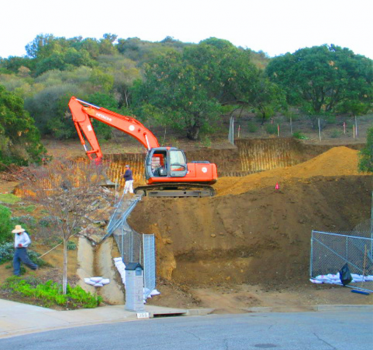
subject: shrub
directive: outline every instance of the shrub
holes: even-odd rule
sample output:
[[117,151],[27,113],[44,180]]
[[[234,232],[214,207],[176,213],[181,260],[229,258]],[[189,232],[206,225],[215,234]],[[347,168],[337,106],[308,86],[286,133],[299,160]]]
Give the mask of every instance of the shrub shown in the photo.
[[23,279],[17,276],[13,276],[8,278],[0,288],[12,293],[15,297],[20,296],[31,298],[37,303],[49,307],[54,305],[63,306],[68,309],[87,308],[96,308],[102,301],[102,296],[93,295],[83,290],[80,286],[72,287],[68,285],[66,295],[62,294],[62,287],[60,284],[50,281],[43,283],[38,279],[33,276]]
[[204,136],[202,139],[202,142],[203,146],[208,148],[211,147],[212,142],[211,141],[209,137],[208,136]]
[[298,131],[293,133],[293,137],[297,139],[307,139],[307,137],[303,134],[300,132]]
[[23,210],[30,213],[34,211],[35,210],[35,206],[34,205],[30,205],[28,206],[23,208]]
[[27,230],[28,229],[32,230],[31,229],[35,228],[36,222],[35,218],[29,214],[21,216],[15,217],[14,216],[11,220],[14,225],[19,224],[20,224]]
[[13,259],[14,251],[14,247],[12,242],[7,242],[9,243],[4,243],[0,245],[0,264],[2,264]]
[[277,133],[277,125],[273,124],[267,124],[265,127],[265,129],[267,133],[272,135]]
[[11,234],[12,227],[11,214],[11,210],[8,208],[2,205],[0,205],[0,243],[8,241],[12,239],[12,232]]
[[76,250],[77,247],[75,242],[72,241],[68,241],[67,245],[67,249],[70,250]]
[[342,133],[341,131],[337,130],[333,130],[330,135],[331,138],[337,138],[341,137]]
[[359,162],[358,167],[359,171],[366,172],[373,172],[373,127],[371,127],[367,132],[367,140],[366,145],[359,153]]
[[254,133],[258,130],[258,126],[254,123],[253,122],[249,122],[248,125],[248,130],[250,133]]

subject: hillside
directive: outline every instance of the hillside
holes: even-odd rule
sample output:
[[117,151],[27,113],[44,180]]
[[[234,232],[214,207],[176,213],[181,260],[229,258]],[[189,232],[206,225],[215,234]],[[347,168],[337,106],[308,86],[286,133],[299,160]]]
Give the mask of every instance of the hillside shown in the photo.
[[[373,183],[371,174],[357,173],[358,151],[344,146],[334,147],[308,160],[292,166],[274,169],[241,177],[220,177],[215,187],[218,195],[212,198],[169,199],[143,198],[132,213],[128,221],[131,227],[141,233],[152,233],[156,234],[158,291],[162,294],[148,301],[152,304],[174,307],[210,307],[221,313],[240,312],[246,307],[259,306],[269,306],[287,310],[304,310],[315,304],[357,304],[372,303],[371,298],[355,294],[338,286],[314,285],[309,282],[310,234],[313,229],[329,232],[351,231],[359,224],[370,218]],[[57,250],[45,258],[54,266],[37,272],[40,276],[57,278],[60,274],[61,251]],[[70,281],[78,282],[77,272],[79,266],[76,252],[70,252]],[[2,265],[0,269],[1,281],[12,273]],[[48,249],[37,244],[36,250],[43,253]],[[113,303],[123,303],[123,296],[119,296]],[[119,256],[115,248],[111,254]],[[112,269],[111,263],[103,268]],[[279,184],[279,190],[274,189]]]

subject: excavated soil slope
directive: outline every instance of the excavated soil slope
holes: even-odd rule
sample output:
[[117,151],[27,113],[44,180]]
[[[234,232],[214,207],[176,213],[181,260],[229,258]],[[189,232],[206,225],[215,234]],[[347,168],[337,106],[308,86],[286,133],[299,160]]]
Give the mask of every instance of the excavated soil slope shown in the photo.
[[[241,178],[220,178],[216,186],[218,195],[214,198],[190,199],[164,199],[144,198],[131,215],[128,223],[138,232],[156,234],[157,254],[157,272],[159,277],[184,285],[193,287],[214,286],[224,284],[258,284],[270,286],[295,284],[307,282],[309,273],[310,235],[312,229],[331,232],[350,231],[358,224],[370,217],[371,204],[372,176],[357,173],[358,152],[345,147],[336,147],[307,162],[291,167],[254,174]],[[277,182],[280,187],[279,191],[274,188]]]

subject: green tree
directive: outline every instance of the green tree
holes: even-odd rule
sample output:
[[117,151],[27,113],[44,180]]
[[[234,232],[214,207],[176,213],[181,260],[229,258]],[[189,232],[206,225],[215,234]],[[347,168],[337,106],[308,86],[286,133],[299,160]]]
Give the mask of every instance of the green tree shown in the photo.
[[51,51],[53,51],[54,50],[55,38],[52,34],[46,34],[44,35],[38,35],[33,41],[26,45],[25,49],[28,56],[28,57],[33,58],[44,58],[50,55]]
[[368,130],[367,135],[367,142],[365,147],[360,151],[359,156],[360,157],[359,162],[359,170],[363,172],[373,172],[373,127]]
[[89,53],[90,58],[94,60],[99,56],[100,52],[100,44],[98,40],[93,38],[86,38],[82,40],[81,38],[73,38],[72,41],[72,47],[76,48],[79,51],[83,50]]
[[215,99],[209,97],[208,91],[198,78],[198,68],[191,65],[186,65],[179,53],[174,52],[165,56],[161,56],[153,60],[145,69],[145,83],[138,82],[133,89],[134,93],[135,101],[141,105],[140,112],[143,116],[147,110],[148,112],[151,108],[159,118],[158,122],[164,126],[168,125],[180,130],[185,130],[188,138],[192,140],[197,140],[201,130],[206,131],[213,126],[213,121],[217,119],[220,114],[220,103]]
[[283,88],[286,92],[289,104],[300,106],[308,113],[312,115],[334,113],[340,111],[356,113],[356,108],[360,111],[369,109],[373,98],[373,61],[363,56],[354,54],[351,50],[333,45],[324,45],[301,49],[292,54],[288,53],[271,60],[266,69],[267,73],[271,80]]
[[18,73],[20,68],[22,67],[26,67],[31,70],[33,69],[34,65],[34,61],[28,57],[18,57],[10,56],[9,58],[5,59],[0,59],[0,69],[5,73]]
[[257,116],[262,119],[262,125],[268,119],[274,116],[276,112],[282,111],[281,112],[285,111],[287,107],[285,94],[283,90],[276,84],[272,82],[260,71],[258,78],[253,83],[254,87],[250,89],[251,93],[247,101],[247,106],[252,107]]
[[90,81],[95,88],[96,93],[97,92],[101,92],[101,91],[106,93],[112,90],[114,82],[114,78],[112,75],[108,74],[99,68],[94,68],[91,74]]
[[268,79],[261,69],[259,69],[251,62],[252,58],[252,51],[234,47],[229,41],[214,38],[210,38],[203,41],[198,45],[184,49],[184,56],[188,63],[198,68],[198,81],[205,86],[210,98],[215,98],[224,106],[230,105],[234,108],[249,108],[255,111],[264,121],[286,105],[282,89]]
[[[222,105],[255,104],[259,109],[259,84],[253,84],[253,80],[257,80],[260,72],[250,61],[252,51],[235,48],[229,41],[214,38],[210,38],[197,45],[185,47],[182,53],[172,52],[160,56],[151,61],[145,70],[145,80],[139,91],[138,87],[142,84],[137,84],[134,101],[141,95],[143,106],[142,115],[151,111],[163,125],[168,125],[186,130],[188,139],[197,139],[200,131],[212,130],[222,111]],[[253,86],[258,89],[253,91]]]
[[8,91],[4,87],[0,85],[0,168],[10,164],[26,165],[32,162],[40,162],[41,157],[47,152],[40,141],[40,134],[38,130],[35,126],[34,121],[24,109],[24,103],[22,99],[14,94]]
[[[66,112],[68,109],[68,99],[77,93],[77,88],[71,84],[60,83],[49,86],[33,96],[25,100],[25,107],[34,118],[36,124],[42,135],[51,135],[60,138],[64,138],[71,137],[71,135],[75,135],[73,123],[65,117]],[[62,99],[65,104],[60,103]],[[70,96],[67,100],[66,96]]]

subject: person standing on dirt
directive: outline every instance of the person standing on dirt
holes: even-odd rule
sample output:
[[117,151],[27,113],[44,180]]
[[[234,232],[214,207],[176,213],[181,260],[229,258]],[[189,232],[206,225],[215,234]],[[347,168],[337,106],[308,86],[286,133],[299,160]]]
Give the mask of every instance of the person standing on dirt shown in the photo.
[[125,180],[124,194],[128,193],[133,193],[133,177],[132,170],[131,170],[129,165],[126,165],[126,170],[123,176]]
[[31,243],[29,236],[25,230],[20,225],[16,225],[14,230],[11,232],[15,234],[14,245],[15,249],[13,261],[14,275],[19,276],[20,274],[20,267],[21,261],[32,270],[37,270],[39,265],[34,264],[30,259],[27,252],[27,248]]

